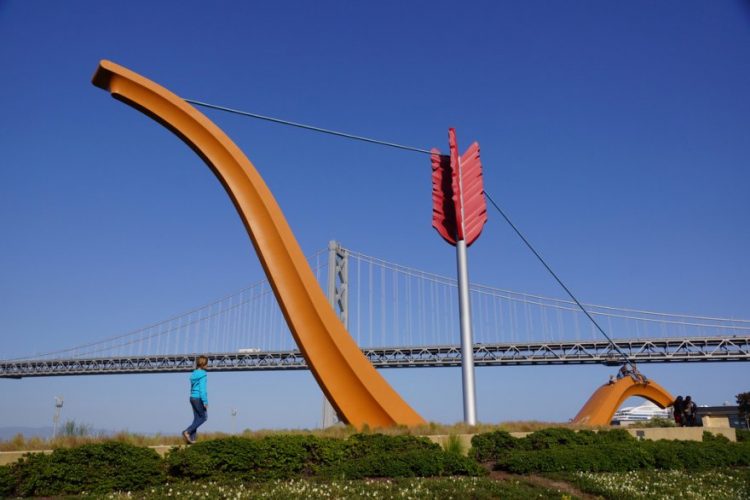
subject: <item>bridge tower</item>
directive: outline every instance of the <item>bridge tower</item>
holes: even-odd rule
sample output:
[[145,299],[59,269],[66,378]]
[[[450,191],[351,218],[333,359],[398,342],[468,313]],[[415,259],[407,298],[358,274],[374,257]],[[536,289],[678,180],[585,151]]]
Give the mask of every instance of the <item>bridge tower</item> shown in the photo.
[[[328,245],[328,262],[327,295],[329,302],[348,331],[348,252],[338,242],[331,240]],[[323,396],[323,411],[322,424],[323,428],[327,428],[341,421],[330,402]]]
[[344,325],[348,330],[348,252],[337,241],[330,241],[328,245],[328,285],[327,294],[329,302]]

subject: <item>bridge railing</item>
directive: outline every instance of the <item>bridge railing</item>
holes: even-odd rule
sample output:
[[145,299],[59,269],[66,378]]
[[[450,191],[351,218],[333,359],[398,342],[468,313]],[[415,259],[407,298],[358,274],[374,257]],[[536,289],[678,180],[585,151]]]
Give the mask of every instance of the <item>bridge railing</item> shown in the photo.
[[[195,355],[174,354],[121,357],[106,357],[40,360],[0,361],[0,378],[44,377],[55,376],[142,373],[186,372],[194,369]],[[474,349],[474,359],[477,366],[592,364],[620,364],[620,357],[607,341],[579,341],[581,342],[477,344]],[[642,363],[667,362],[685,362],[750,361],[750,336],[731,338],[695,338],[653,339],[618,341],[617,345],[633,360]],[[457,345],[405,346],[362,349],[365,356],[378,368],[457,367],[461,365],[461,347]],[[299,370],[308,368],[304,358],[298,350],[285,351],[208,353],[210,371],[246,371]]]

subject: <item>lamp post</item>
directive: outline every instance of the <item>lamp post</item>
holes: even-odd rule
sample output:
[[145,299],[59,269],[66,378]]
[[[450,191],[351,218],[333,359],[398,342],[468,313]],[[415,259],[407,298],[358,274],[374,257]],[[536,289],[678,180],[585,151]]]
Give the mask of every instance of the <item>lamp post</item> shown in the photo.
[[63,396],[55,396],[55,412],[53,418],[53,433],[52,438],[55,439],[57,435],[57,429],[63,404]]

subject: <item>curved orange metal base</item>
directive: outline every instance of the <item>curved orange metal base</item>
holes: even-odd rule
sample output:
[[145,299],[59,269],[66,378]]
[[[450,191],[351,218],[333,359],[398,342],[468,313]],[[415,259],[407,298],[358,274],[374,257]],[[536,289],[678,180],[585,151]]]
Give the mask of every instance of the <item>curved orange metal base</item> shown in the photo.
[[116,98],[144,113],[172,131],[194,150],[208,165],[222,184],[241,217],[294,338],[322,390],[344,421],[356,427],[385,427],[397,425],[413,426],[425,423],[424,419],[411,408],[374,368],[358,347],[330,306],[276,201],[254,166],[226,134],[210,120],[172,92],[126,68],[106,60],[101,62],[93,78],[93,84],[108,91]]
[[674,399],[664,388],[652,381],[645,383],[636,382],[630,377],[625,377],[613,383],[606,384],[597,389],[575,417],[573,423],[592,425],[609,425],[615,413],[625,400],[634,396],[640,396],[653,402],[661,408],[671,405]]

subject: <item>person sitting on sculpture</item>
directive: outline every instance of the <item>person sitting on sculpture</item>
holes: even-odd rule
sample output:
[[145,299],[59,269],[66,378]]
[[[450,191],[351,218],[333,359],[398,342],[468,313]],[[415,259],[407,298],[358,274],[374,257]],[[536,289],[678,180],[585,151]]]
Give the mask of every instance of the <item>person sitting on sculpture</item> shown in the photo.
[[643,374],[639,372],[635,362],[629,361],[622,365],[617,375],[617,380],[630,376],[634,382],[641,384],[649,384],[648,380]]
[[631,368],[630,375],[633,380],[637,383],[642,384],[648,384],[648,379],[639,371],[635,362],[630,362]]

